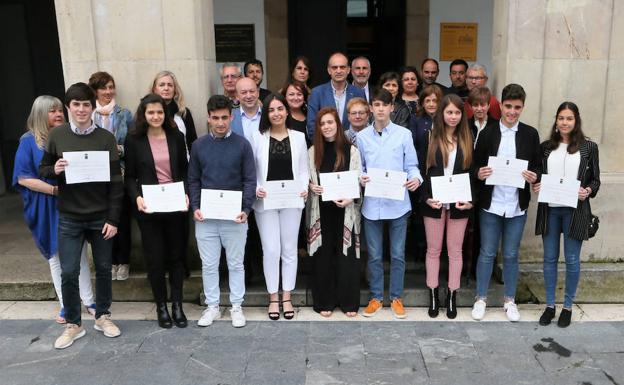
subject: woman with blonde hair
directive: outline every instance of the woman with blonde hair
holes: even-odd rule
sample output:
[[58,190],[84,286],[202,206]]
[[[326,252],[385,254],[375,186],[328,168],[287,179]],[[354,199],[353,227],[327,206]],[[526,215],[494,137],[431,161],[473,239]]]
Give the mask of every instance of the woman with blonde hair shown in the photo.
[[156,74],[149,92],[161,96],[166,102],[169,115],[173,117],[174,122],[178,129],[184,134],[187,148],[187,158],[189,157],[191,146],[193,142],[197,139],[197,135],[193,118],[190,110],[186,105],[184,96],[181,88],[174,73],[167,70],[163,70]]
[[[35,98],[26,125],[28,131],[21,136],[15,159],[12,184],[21,194],[24,206],[24,218],[33,236],[36,245],[44,257],[49,262],[54,287],[61,306],[61,310],[55,321],[62,324],[66,323],[61,286],[61,269],[58,251],[57,237],[58,221],[58,212],[56,208],[56,197],[58,193],[57,181],[40,177],[38,170],[44,152],[43,148],[47,139],[49,130],[64,123],[63,106],[58,98],[46,94]],[[95,316],[95,305],[85,244],[82,251],[80,267],[79,282],[80,296],[89,313]]]

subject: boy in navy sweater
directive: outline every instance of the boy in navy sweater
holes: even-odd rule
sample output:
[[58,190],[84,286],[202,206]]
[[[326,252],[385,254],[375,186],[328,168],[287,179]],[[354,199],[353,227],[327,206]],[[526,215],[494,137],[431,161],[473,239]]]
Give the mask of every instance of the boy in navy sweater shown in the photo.
[[[192,148],[188,176],[190,203],[196,223],[195,230],[197,243],[202,263],[202,276],[207,308],[198,322],[198,326],[208,326],[216,319],[220,318],[219,301],[220,296],[219,283],[219,265],[221,246],[225,248],[229,274],[229,279],[232,326],[243,327],[246,323],[241,306],[245,291],[244,254],[247,230],[247,217],[251,210],[252,204],[255,199],[256,179],[255,167],[251,145],[244,137],[232,133],[230,126],[232,120],[231,103],[224,95],[215,95],[210,98],[207,105],[208,113],[209,133],[196,141]],[[242,191],[242,211],[232,220],[207,219],[203,217],[200,207],[202,189]]]

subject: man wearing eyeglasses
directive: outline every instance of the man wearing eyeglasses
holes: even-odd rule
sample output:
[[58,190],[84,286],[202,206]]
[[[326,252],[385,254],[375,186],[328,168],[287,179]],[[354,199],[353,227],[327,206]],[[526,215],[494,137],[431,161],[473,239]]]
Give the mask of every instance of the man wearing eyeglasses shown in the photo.
[[[487,87],[487,81],[488,79],[486,67],[480,64],[474,64],[467,69],[466,76],[466,85],[469,92],[474,88],[481,87]],[[500,103],[492,93],[489,104],[488,116],[496,120],[500,120],[501,116]],[[467,119],[473,118],[473,109],[469,103],[464,103],[464,109]]]
[[233,109],[239,108],[240,102],[237,97],[236,84],[239,78],[241,78],[241,71],[239,66],[235,63],[226,62],[222,66],[220,70],[220,76],[223,88],[223,92],[225,96],[229,98],[232,104]]
[[346,131],[349,127],[346,104],[354,97],[367,98],[363,90],[347,82],[347,78],[350,72],[350,67],[348,63],[348,58],[342,53],[338,52],[331,55],[328,61],[327,70],[331,80],[312,89],[308,102],[307,127],[309,138],[313,139],[315,129],[316,115],[319,110],[324,107],[332,107],[336,108],[341,119],[342,126]]

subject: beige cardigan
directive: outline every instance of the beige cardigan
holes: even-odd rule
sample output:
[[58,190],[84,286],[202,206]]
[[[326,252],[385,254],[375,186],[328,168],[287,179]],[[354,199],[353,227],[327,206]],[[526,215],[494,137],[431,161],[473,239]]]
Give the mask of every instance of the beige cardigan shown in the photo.
[[[352,238],[355,239],[356,258],[360,258],[360,223],[361,215],[360,211],[361,203],[361,197],[345,207],[343,238],[343,253],[346,257],[349,248],[352,244]],[[308,243],[308,252],[311,257],[322,244],[319,197],[310,190],[306,206],[306,224]],[[349,170],[361,172],[361,158],[358,149],[352,145],[350,152],[350,159]],[[318,174],[314,162],[314,145],[308,151],[310,180],[314,184],[319,185]]]

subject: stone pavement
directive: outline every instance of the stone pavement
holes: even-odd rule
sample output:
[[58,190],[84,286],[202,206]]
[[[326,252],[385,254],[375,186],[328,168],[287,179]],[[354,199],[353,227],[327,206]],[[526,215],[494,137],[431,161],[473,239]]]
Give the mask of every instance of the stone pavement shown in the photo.
[[[108,339],[93,329],[93,320],[84,320],[88,334],[67,350],[55,351],[51,345],[63,328],[49,321],[59,304],[34,302],[28,303],[2,302],[0,306],[0,383],[4,385],[27,384],[287,384],[581,384],[624,384],[624,327],[622,306],[598,305],[575,309],[575,321],[567,330],[555,326],[541,327],[535,322],[540,310],[536,307],[520,307],[525,322],[513,323],[502,321],[501,309],[492,309],[485,318],[491,322],[468,322],[469,308],[459,309],[459,321],[448,321],[442,313],[438,320],[425,322],[425,309],[409,309],[407,321],[388,321],[388,310],[371,321],[359,317],[343,323],[339,314],[326,321],[308,309],[298,309],[297,321],[264,321],[264,308],[246,308],[250,321],[244,329],[234,329],[226,319],[206,328],[198,328],[193,321],[187,329],[160,329],[153,320],[153,309],[150,304],[114,304],[112,310],[123,333],[118,339]],[[188,304],[189,318],[197,319],[202,308]],[[594,321],[600,313],[606,314],[611,321]]]

